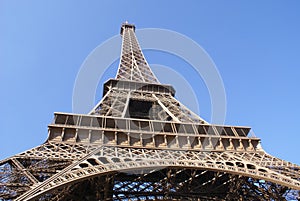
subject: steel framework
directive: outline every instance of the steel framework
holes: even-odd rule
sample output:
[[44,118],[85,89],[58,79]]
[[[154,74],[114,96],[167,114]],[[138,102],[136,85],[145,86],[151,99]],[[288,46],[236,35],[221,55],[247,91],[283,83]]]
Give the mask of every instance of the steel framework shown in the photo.
[[209,124],[174,98],[175,92],[172,86],[160,84],[147,63],[135,36],[135,25],[125,23],[121,25],[122,45],[122,52],[116,79],[111,79],[104,84],[103,98],[89,114],[54,113],[54,120],[48,127],[48,139],[42,145],[0,161],[0,200],[183,200],[298,200],[300,188],[300,169],[298,165],[290,163],[267,154],[260,145],[260,139],[249,135],[250,127],[215,125]]

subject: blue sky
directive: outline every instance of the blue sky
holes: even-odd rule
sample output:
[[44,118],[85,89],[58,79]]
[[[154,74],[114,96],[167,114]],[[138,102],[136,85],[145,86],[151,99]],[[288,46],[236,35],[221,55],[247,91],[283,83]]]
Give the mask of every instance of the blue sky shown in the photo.
[[[0,160],[39,145],[47,139],[47,125],[53,120],[53,112],[72,112],[72,94],[76,76],[84,60],[94,48],[109,38],[119,33],[121,23],[127,20],[135,24],[139,28],[160,28],[172,30],[185,35],[192,39],[204,48],[216,64],[224,83],[227,97],[227,109],[226,124],[251,126],[256,135],[261,138],[264,149],[271,154],[295,163],[300,164],[299,151],[299,132],[297,128],[299,124],[300,80],[300,62],[299,58],[300,46],[300,2],[295,0],[285,1],[233,1],[220,0],[216,1],[117,1],[32,1],[0,0],[0,25],[1,29],[0,42],[0,90],[1,94],[0,139]],[[192,76],[182,73],[195,89],[200,106],[201,115],[206,119],[210,118],[210,105],[209,94],[202,80],[194,80]],[[172,55],[151,51],[144,51],[148,62],[170,66],[179,72],[184,72],[185,63]],[[108,71],[107,77],[114,77],[117,61]]]

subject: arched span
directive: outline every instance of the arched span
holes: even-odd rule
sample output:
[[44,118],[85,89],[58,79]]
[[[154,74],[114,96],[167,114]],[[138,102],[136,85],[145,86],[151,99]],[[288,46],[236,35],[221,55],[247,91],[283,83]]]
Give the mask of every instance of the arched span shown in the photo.
[[98,176],[115,172],[122,172],[146,169],[156,169],[169,167],[170,168],[189,168],[219,172],[224,172],[235,175],[242,175],[246,177],[250,177],[256,179],[260,179],[282,185],[296,190],[300,190],[300,182],[284,177],[273,171],[253,164],[247,163],[248,164],[242,163],[238,164],[235,162],[229,162],[216,163],[212,161],[199,161],[183,160],[179,161],[160,159],[156,160],[120,161],[122,162],[93,165],[89,165],[83,168],[79,166],[68,171],[59,173],[51,179],[45,181],[18,198],[15,200],[33,200],[48,192],[66,185]]

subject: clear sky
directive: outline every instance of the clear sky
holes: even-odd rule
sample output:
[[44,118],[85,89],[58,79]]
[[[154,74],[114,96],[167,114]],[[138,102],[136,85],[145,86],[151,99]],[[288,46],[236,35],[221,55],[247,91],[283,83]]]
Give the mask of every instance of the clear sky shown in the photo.
[[[32,1],[0,0],[0,92],[1,96],[0,137],[0,160],[39,145],[47,139],[47,125],[53,120],[53,112],[72,112],[72,95],[75,79],[81,65],[90,52],[97,46],[109,38],[119,33],[121,23],[127,20],[135,24],[139,28],[160,28],[172,30],[185,35],[195,41],[204,48],[216,64],[224,83],[227,97],[227,109],[226,124],[251,126],[257,137],[261,138],[264,149],[271,154],[300,165],[299,150],[300,93],[299,89],[300,81],[300,2],[295,0],[283,1],[260,0],[246,1],[223,0],[201,1],[111,1],[62,1],[58,0]],[[176,58],[156,52],[145,51],[148,62],[170,66],[174,65],[174,69],[180,69],[184,64]],[[197,92],[201,116],[209,121],[210,115],[209,95],[204,86],[203,92],[194,86]],[[187,75],[183,75],[193,86],[195,82],[204,83],[200,80],[193,80]],[[114,77],[117,62],[108,73],[110,77]]]

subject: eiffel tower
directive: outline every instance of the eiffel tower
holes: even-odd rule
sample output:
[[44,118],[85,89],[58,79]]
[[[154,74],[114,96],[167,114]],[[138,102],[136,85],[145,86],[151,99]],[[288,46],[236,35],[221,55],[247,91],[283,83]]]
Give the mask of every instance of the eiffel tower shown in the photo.
[[48,137],[45,143],[32,149],[0,161],[0,200],[78,200],[82,201],[95,200],[239,200],[299,200],[300,182],[300,167],[296,165],[267,154],[261,146],[259,138],[249,136],[250,127],[218,125],[209,124],[174,98],[175,92],[173,86],[161,84],[154,75],[144,57],[135,35],[135,25],[125,23],[121,25],[122,49],[118,71],[115,79],[108,80],[104,85],[103,98],[88,114],[54,113],[54,121],[48,127]]

